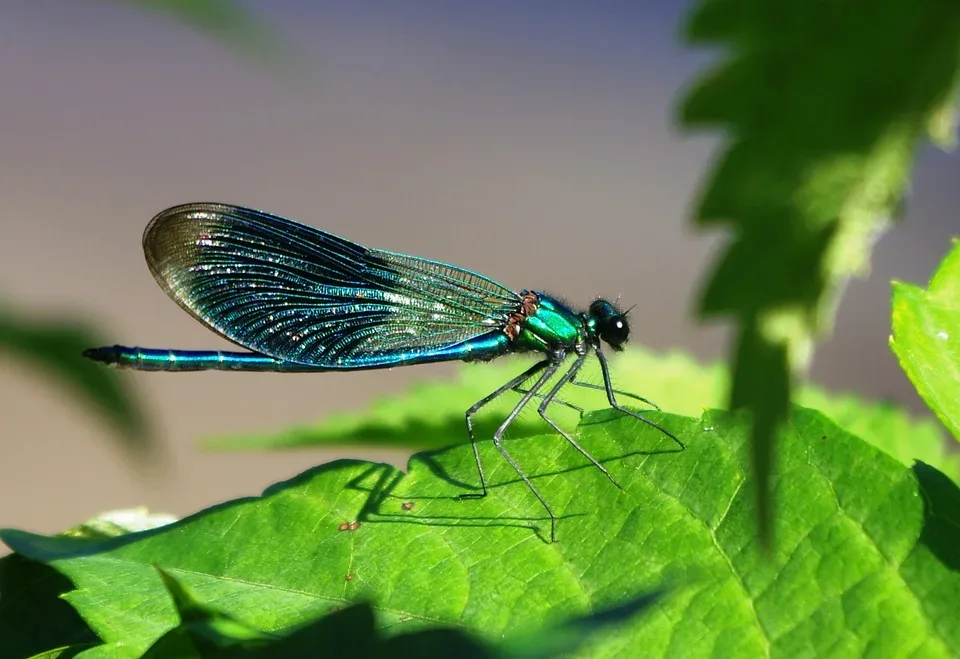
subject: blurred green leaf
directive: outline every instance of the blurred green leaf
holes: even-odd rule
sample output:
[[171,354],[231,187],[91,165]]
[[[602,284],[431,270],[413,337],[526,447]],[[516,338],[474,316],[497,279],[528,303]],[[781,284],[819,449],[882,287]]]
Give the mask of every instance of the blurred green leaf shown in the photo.
[[694,221],[699,228],[728,227],[731,237],[703,291],[699,311],[704,318],[729,317],[737,323],[729,406],[753,412],[753,463],[758,485],[760,535],[767,539],[770,526],[770,494],[775,428],[786,420],[793,376],[805,370],[818,334],[829,330],[840,293],[850,276],[866,273],[873,243],[897,213],[918,146],[930,130],[944,143],[944,116],[954,100],[960,62],[960,13],[948,0],[844,0],[815,4],[804,0],[700,0],[690,14],[685,33],[690,44],[725,47],[729,57],[697,83],[684,99],[679,121],[688,129],[723,128],[730,138],[703,188]]
[[151,447],[151,439],[143,412],[124,376],[82,357],[84,350],[101,342],[96,335],[78,323],[60,319],[44,320],[28,318],[17,313],[8,305],[0,305],[0,351],[5,351],[47,375],[71,390],[74,396],[90,409],[100,413],[115,429],[127,448],[140,453]]
[[[425,381],[409,387],[405,393],[384,397],[356,411],[331,415],[319,423],[265,435],[214,438],[203,442],[204,448],[215,450],[272,450],[317,446],[370,445],[419,449],[439,449],[457,441],[468,442],[464,421],[464,410],[518,373],[526,363],[503,362],[461,366],[454,381]],[[909,467],[916,459],[935,466],[960,484],[960,456],[946,451],[944,434],[934,419],[918,420],[893,404],[869,402],[852,395],[829,392],[813,385],[802,386],[797,395],[799,404],[821,411],[852,433],[882,449]],[[610,359],[613,378],[619,388],[642,395],[672,413],[698,416],[705,409],[723,406],[729,386],[728,372],[721,364],[701,365],[682,352],[659,354],[634,347]],[[518,397],[508,395],[484,409],[477,421],[477,437],[489,438]],[[568,385],[560,397],[589,410],[608,408],[604,394]],[[553,432],[534,411],[525,411],[510,428],[509,437],[513,438]],[[562,425],[572,429],[579,415],[556,405],[550,411]],[[584,380],[598,384],[603,381],[594,363],[584,367]]]
[[954,240],[953,248],[937,269],[926,290],[910,284],[894,282],[892,300],[893,334],[889,342],[904,370],[924,400],[957,440],[960,440],[960,240]]
[[115,510],[102,513],[88,520],[65,531],[63,535],[79,538],[105,538],[116,537],[130,533],[157,528],[176,521],[176,517],[168,514],[158,513],[151,513],[144,507],[139,508]]
[[560,517],[557,544],[543,541],[550,523],[527,488],[488,441],[479,447],[492,489],[484,500],[458,501],[457,495],[477,485],[476,469],[469,445],[414,456],[405,474],[388,465],[346,460],[321,466],[268,489],[262,497],[230,501],[158,529],[107,539],[50,538],[14,530],[1,531],[0,538],[18,553],[62,571],[77,587],[64,596],[119,657],[137,656],[180,621],[153,564],[157,564],[204,601],[255,628],[274,633],[309,623],[351,603],[374,602],[376,626],[390,637],[443,624],[455,625],[489,642],[594,612],[665,584],[672,593],[647,614],[596,636],[576,656],[608,658],[642,647],[648,656],[697,654],[709,649],[720,656],[862,655],[880,646],[889,654],[946,657],[960,653],[960,627],[954,624],[960,601],[960,490],[938,471],[919,463],[912,471],[812,411],[799,408],[779,439],[781,456],[772,480],[780,511],[772,552],[763,553],[755,535],[756,491],[750,478],[749,424],[743,414],[708,412],[700,420],[657,413],[650,415],[678,434],[689,448],[673,453],[671,440],[633,419],[605,412],[587,414],[580,429],[582,444],[622,482],[622,493],[563,439],[553,434],[506,441],[507,449],[531,476]]
[[83,656],[87,659],[95,659],[95,655],[96,647],[83,645],[79,646],[68,646],[57,648],[34,655],[29,659],[71,659],[75,657]]
[[197,30],[243,56],[268,67],[281,74],[299,78],[305,74],[305,58],[287,41],[278,36],[268,23],[254,16],[235,0],[111,0],[124,4],[142,7],[148,10],[167,15]]

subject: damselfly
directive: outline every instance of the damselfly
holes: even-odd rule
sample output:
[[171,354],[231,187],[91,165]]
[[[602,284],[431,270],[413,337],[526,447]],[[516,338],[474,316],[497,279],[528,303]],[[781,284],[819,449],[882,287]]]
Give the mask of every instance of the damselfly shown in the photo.
[[[492,436],[494,444],[551,517],[551,541],[555,540],[556,516],[548,503],[503,445],[503,434],[525,406],[538,397],[538,414],[620,488],[608,470],[546,414],[551,402],[567,404],[555,396],[567,384],[602,390],[613,408],[649,424],[683,446],[674,435],[656,423],[618,404],[617,394],[653,405],[641,397],[614,389],[601,342],[619,352],[630,335],[626,314],[613,302],[595,299],[585,312],[577,312],[553,296],[531,289],[515,292],[482,275],[444,263],[366,247],[271,214],[226,204],[198,203],[174,207],[161,212],[147,226],[142,239],[147,263],[157,282],[173,300],[204,325],[250,352],[167,350],[117,346],[91,348],[83,355],[109,365],[148,371],[228,370],[233,371],[311,372],[371,369],[455,360],[482,361],[517,352],[539,352],[545,357],[472,406],[464,415],[480,478],[480,492],[461,495],[461,499],[487,496],[487,486],[472,420],[480,409],[511,389],[522,396]],[[576,379],[591,350],[600,364],[603,386]],[[570,366],[548,387],[568,357]]]

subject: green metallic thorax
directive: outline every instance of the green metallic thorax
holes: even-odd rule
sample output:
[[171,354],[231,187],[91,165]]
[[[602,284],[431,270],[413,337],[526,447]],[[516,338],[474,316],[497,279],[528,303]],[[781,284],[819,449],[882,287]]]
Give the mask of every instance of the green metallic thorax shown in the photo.
[[533,351],[546,352],[559,348],[572,348],[586,340],[583,318],[561,302],[542,293],[538,293],[539,303],[536,312],[525,319],[521,326],[521,330],[514,343],[514,349],[520,351]]

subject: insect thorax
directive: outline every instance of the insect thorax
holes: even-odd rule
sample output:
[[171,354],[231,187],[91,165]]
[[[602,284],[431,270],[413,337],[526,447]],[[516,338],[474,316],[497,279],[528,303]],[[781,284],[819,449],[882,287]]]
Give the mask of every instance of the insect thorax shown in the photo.
[[521,295],[521,304],[517,311],[509,315],[503,331],[511,341],[511,348],[515,351],[527,351],[548,352],[558,349],[575,349],[587,339],[583,317],[558,300],[546,294],[530,291],[523,291]]

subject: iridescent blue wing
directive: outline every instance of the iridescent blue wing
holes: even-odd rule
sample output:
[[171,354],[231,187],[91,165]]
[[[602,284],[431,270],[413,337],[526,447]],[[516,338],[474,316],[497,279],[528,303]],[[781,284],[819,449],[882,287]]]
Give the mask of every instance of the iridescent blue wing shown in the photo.
[[181,307],[213,330],[241,346],[277,359],[332,368],[360,368],[426,361],[448,348],[504,327],[508,315],[520,307],[520,295],[483,276],[442,263],[365,247],[321,231],[257,210],[221,204],[203,203],[178,206],[161,212],[149,223],[142,238],[146,259],[157,282]]

